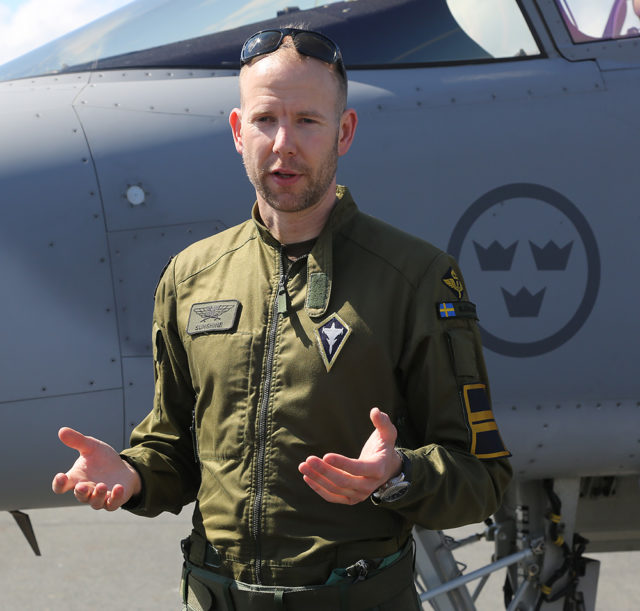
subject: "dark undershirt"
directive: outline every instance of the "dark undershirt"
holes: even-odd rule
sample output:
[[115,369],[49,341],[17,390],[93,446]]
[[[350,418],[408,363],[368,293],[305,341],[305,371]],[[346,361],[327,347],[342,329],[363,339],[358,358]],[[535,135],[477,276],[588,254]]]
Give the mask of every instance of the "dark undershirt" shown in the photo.
[[316,238],[301,242],[291,244],[283,245],[283,253],[289,260],[294,261],[304,256],[309,254],[313,247],[316,241]]

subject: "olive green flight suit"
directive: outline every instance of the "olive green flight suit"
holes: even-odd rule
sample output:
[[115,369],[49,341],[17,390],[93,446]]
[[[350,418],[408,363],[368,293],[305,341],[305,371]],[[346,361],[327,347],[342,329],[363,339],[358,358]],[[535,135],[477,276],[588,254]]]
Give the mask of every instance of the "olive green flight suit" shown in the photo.
[[[164,511],[179,512],[183,506],[197,499],[193,525],[216,550],[216,574],[250,584],[293,587],[324,584],[334,569],[350,566],[361,558],[385,558],[403,548],[415,523],[436,530],[479,521],[496,511],[512,473],[491,411],[474,305],[470,302],[456,261],[435,247],[360,212],[345,187],[338,187],[336,205],[309,255],[285,269],[281,246],[260,222],[255,205],[253,219],[196,243],[172,259],[156,290],[153,333],[156,388],[154,409],[132,434],[131,447],[122,454],[141,474],[144,490],[130,510],[149,517]],[[388,413],[400,431],[398,445],[411,462],[408,493],[391,503],[362,502],[354,506],[327,503],[304,483],[297,466],[309,456],[333,452],[356,458],[373,429],[368,412],[375,406]]]

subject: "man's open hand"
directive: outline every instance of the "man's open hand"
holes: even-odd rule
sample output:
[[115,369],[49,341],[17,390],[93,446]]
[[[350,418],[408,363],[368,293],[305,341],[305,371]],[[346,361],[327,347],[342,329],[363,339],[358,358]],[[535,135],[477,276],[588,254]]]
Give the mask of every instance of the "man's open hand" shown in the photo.
[[68,473],[59,473],[53,478],[52,489],[58,495],[73,489],[74,495],[79,502],[89,504],[92,508],[113,511],[125,503],[141,490],[141,480],[135,469],[122,460],[114,448],[95,438],[86,436],[70,428],[64,427],[58,433],[60,440],[69,447],[78,451],[80,455]]
[[323,457],[310,456],[298,466],[305,482],[324,499],[330,502],[352,505],[367,499],[374,491],[391,478],[399,474],[402,467],[402,460],[395,450],[397,431],[387,414],[374,407],[370,413],[370,418],[374,426],[374,430],[364,445],[357,460],[333,453],[327,454]]

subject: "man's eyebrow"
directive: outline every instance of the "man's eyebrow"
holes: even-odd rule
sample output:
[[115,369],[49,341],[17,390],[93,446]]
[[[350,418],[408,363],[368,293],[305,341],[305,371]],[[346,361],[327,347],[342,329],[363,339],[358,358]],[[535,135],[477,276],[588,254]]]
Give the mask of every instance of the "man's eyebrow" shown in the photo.
[[[255,117],[274,114],[278,112],[271,106],[269,105],[259,105],[250,109],[248,112],[248,117]],[[315,109],[303,109],[295,112],[295,116],[301,118],[313,118],[326,121],[327,115]]]
[[303,117],[311,117],[315,118],[324,119],[325,115],[317,110],[313,110],[309,109],[310,110],[303,110],[296,112],[296,116]]

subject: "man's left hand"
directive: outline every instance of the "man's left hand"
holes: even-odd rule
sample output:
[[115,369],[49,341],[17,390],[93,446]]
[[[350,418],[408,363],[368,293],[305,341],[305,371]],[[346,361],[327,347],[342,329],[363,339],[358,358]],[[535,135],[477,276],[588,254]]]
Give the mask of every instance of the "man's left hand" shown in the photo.
[[366,499],[383,484],[393,477],[399,474],[402,468],[402,460],[394,448],[397,435],[397,431],[387,414],[374,407],[370,413],[370,418],[375,428],[363,447],[358,459],[352,459],[339,454],[329,453],[322,458],[311,456],[298,466],[305,482],[324,499],[330,502],[353,505]]

